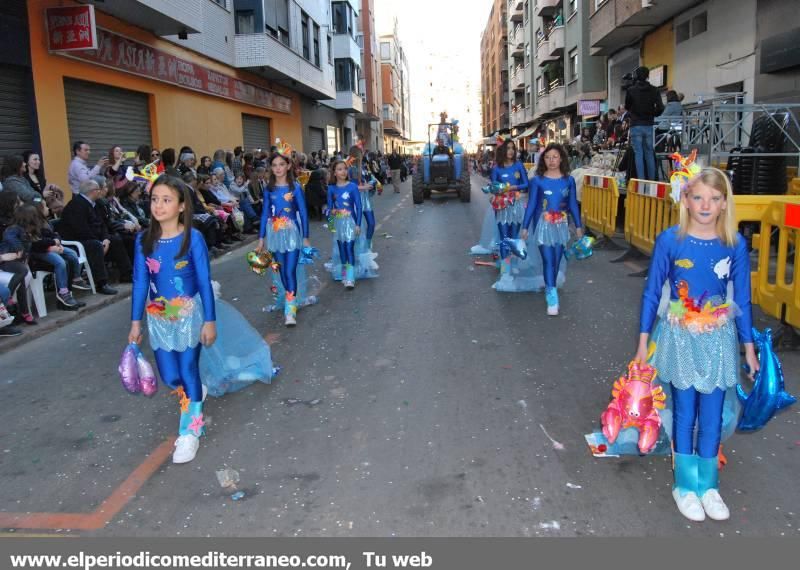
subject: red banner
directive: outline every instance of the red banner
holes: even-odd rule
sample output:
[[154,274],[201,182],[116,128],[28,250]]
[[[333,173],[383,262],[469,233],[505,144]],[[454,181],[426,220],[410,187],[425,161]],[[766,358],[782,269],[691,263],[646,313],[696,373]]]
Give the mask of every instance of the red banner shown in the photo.
[[121,71],[179,86],[196,91],[284,113],[291,113],[291,98],[285,96],[180,58],[163,51],[118,35],[101,28],[97,28],[98,48],[69,54],[69,56]]
[[98,49],[98,40],[95,20],[94,5],[58,7],[46,8],[46,16],[48,43],[49,49],[53,51],[68,51],[94,49]]

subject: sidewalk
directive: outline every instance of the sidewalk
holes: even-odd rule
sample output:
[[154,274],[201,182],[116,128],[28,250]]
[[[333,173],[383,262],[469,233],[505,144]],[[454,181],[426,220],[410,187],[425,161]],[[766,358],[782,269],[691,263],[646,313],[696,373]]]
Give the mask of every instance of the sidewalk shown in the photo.
[[[103,308],[121,301],[127,301],[131,295],[132,285],[117,283],[112,286],[118,291],[117,295],[109,296],[79,291],[74,293],[77,299],[86,303],[86,306],[76,311],[66,311],[59,308],[52,291],[45,291],[48,315],[42,319],[37,316],[38,325],[30,326],[23,324],[17,326],[23,331],[22,335],[0,339],[0,354],[6,353],[41,336],[94,313]],[[212,265],[247,246],[257,240],[257,236],[248,235],[244,241],[238,243],[219,257],[212,259]]]

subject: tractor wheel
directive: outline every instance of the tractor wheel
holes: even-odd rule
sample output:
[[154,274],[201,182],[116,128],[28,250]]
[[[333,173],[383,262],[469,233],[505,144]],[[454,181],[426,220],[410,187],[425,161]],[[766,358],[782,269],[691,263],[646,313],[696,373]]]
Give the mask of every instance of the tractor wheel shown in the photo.
[[426,188],[426,189],[423,190],[423,193],[424,199],[429,200],[431,197],[432,190],[431,192],[431,190]]
[[422,171],[420,170],[413,175],[412,182],[412,200],[414,204],[422,204],[424,201],[424,195]]
[[467,170],[462,176],[462,182],[459,191],[459,195],[461,202],[470,202],[471,198],[471,184],[469,172]]

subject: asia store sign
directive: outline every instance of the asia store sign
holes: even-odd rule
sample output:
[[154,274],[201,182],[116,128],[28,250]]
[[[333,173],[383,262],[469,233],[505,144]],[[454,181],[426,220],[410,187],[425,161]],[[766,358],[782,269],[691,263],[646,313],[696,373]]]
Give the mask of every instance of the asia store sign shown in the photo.
[[68,57],[80,59],[103,66],[212,95],[284,113],[291,113],[292,100],[290,98],[180,58],[163,51],[118,35],[98,27],[97,31],[98,49],[69,53]]
[[93,49],[98,49],[98,40],[95,19],[94,6],[53,7],[46,9],[47,37],[49,49],[55,51],[69,51]]

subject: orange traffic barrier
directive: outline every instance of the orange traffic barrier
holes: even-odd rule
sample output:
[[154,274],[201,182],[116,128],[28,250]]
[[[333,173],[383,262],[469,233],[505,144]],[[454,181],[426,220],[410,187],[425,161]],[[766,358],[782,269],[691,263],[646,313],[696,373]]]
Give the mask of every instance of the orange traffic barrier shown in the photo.
[[604,235],[610,238],[614,236],[616,230],[620,195],[616,178],[609,176],[597,176],[588,174],[584,176],[581,200],[583,223],[595,233]]

